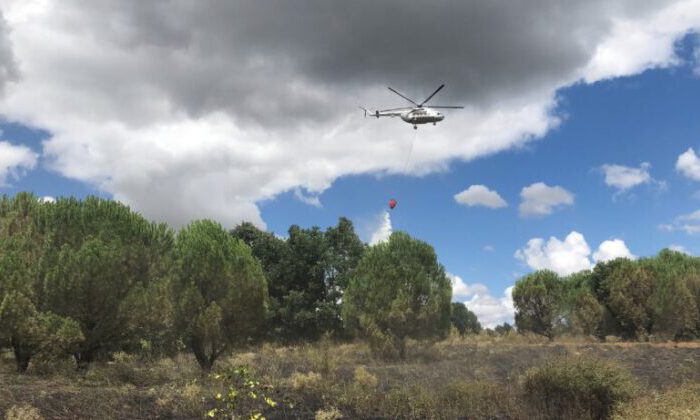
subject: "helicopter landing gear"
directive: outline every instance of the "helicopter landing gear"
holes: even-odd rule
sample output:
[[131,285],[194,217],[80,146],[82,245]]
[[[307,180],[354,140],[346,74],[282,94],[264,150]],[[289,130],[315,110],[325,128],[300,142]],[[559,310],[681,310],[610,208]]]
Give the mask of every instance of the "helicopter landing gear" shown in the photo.
[[436,122],[433,122],[433,125],[436,126]]
[[417,125],[414,125],[413,128],[417,130]]

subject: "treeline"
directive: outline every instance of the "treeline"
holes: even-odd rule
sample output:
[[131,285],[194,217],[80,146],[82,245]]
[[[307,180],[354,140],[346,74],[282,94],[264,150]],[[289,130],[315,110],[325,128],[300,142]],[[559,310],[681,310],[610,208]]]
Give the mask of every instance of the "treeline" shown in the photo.
[[628,340],[686,340],[700,337],[700,258],[665,249],[654,257],[636,260],[618,259],[598,264],[592,269],[561,277],[551,271],[539,271],[526,276],[518,281],[513,291],[513,299],[516,310],[515,319],[518,330],[533,332],[551,338],[564,333],[589,335],[604,340],[606,336],[616,336]]
[[91,197],[84,200],[65,198],[47,204],[30,193],[0,197],[0,348],[11,348],[20,371],[25,371],[32,359],[74,356],[78,369],[86,369],[91,362],[120,350],[153,357],[169,355],[185,350],[191,351],[203,369],[210,369],[218,357],[231,349],[262,340],[288,342],[314,340],[327,333],[339,339],[361,336],[368,339],[374,351],[403,357],[407,338],[439,338],[448,334],[451,324],[464,334],[481,330],[475,315],[460,304],[451,305],[451,285],[431,246],[402,233],[394,233],[388,241],[370,248],[358,238],[350,221],[341,217],[337,225],[327,229],[291,227],[284,240],[246,223],[229,232],[213,221],[197,221],[176,232],[164,224],[152,223],[118,202]]

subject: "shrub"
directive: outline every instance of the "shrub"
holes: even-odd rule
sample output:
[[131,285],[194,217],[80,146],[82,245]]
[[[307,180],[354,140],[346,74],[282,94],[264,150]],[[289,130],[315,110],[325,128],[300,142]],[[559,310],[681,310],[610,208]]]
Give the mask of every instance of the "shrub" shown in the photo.
[[9,409],[6,414],[5,417],[6,420],[43,420],[44,418],[40,413],[38,409],[32,406],[28,405],[23,405],[19,406],[14,406]]
[[451,285],[443,267],[438,261],[434,249],[429,245],[400,232],[393,232],[388,241],[373,246],[366,251],[350,278],[348,287],[343,297],[343,318],[347,328],[369,339],[372,350],[382,355],[396,354],[403,360],[406,354],[406,338],[421,339],[445,338],[450,331]]
[[585,358],[563,358],[540,367],[532,368],[526,372],[523,381],[524,390],[528,401],[540,416],[547,419],[578,418],[605,419],[610,417],[616,406],[631,399],[635,392],[636,386],[630,373],[625,369],[613,364]]
[[670,389],[637,399],[629,404],[627,404],[616,411],[615,419],[645,420],[666,419],[673,420],[696,419],[700,418],[700,384],[690,384],[679,387]]
[[328,409],[322,409],[318,410],[315,414],[315,420],[336,420],[344,418],[342,414],[336,407],[332,407]]

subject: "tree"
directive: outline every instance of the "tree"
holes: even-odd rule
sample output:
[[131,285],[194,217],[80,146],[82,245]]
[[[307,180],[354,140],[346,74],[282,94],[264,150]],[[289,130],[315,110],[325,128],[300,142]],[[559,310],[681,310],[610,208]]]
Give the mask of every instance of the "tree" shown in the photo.
[[337,226],[328,228],[325,232],[316,227],[305,229],[295,226],[290,227],[287,240],[283,240],[248,223],[241,224],[232,231],[232,235],[242,240],[251,247],[254,255],[260,260],[267,279],[270,302],[269,331],[273,337],[287,341],[318,338],[323,332],[330,331],[337,335],[342,334],[342,321],[340,312],[340,302],[347,284],[349,274],[357,264],[364,250],[364,245],[357,236],[349,219],[340,218]]
[[466,334],[478,334],[482,329],[482,327],[478,320],[476,315],[466,307],[464,303],[458,302],[451,302],[451,323],[459,332],[462,336]]
[[654,311],[652,303],[652,297],[654,293],[654,279],[652,270],[639,262],[632,261],[625,259],[620,259],[616,266],[610,271],[603,285],[606,297],[605,304],[620,326],[623,337],[631,339],[638,338],[646,339],[651,333],[654,319]]
[[693,281],[700,273],[700,260],[679,252],[668,250],[662,250],[657,256],[641,262],[653,272],[654,291],[650,301],[653,308],[653,320],[651,332],[655,335],[675,340],[685,338],[691,338],[695,336],[700,314],[694,292]]
[[194,222],[178,233],[175,249],[176,270],[171,290],[175,301],[175,326],[181,332],[185,343],[194,354],[203,370],[210,370],[217,358],[231,347],[241,345],[257,334],[265,319],[267,295],[267,286],[260,263],[254,258],[249,247],[229,234],[218,223],[205,220]]
[[370,344],[377,353],[386,350],[397,353],[400,358],[405,358],[405,338],[416,339],[442,337],[449,331],[450,315],[451,285],[443,267],[438,263],[436,255],[431,246],[404,233],[395,231],[387,241],[368,248],[350,278],[349,284],[343,298],[343,317],[347,328],[369,338]]
[[143,293],[155,282],[164,280],[167,275],[164,260],[169,254],[173,239],[172,231],[166,226],[148,222],[141,216],[118,202],[89,197],[84,202],[72,198],[61,199],[45,208],[39,219],[39,225],[45,237],[42,259],[39,267],[40,278],[44,279],[41,292],[47,309],[58,315],[71,318],[79,323],[84,338],[75,354],[79,369],[85,369],[101,352],[121,349],[134,339],[131,334],[140,329],[135,326],[143,321],[135,317],[142,314],[137,309]]
[[593,293],[592,288],[592,271],[585,270],[580,272],[572,274],[563,279],[564,295],[564,312],[566,320],[566,327],[574,333],[600,337],[604,314],[604,307],[598,302]]
[[44,310],[40,289],[41,283],[37,269],[42,256],[42,245],[43,237],[37,229],[37,215],[43,205],[35,195],[27,193],[20,193],[11,198],[4,196],[0,199],[0,346],[8,346],[12,348],[19,373],[25,372],[33,356],[55,357],[64,355],[71,351],[82,337],[76,323],[72,320],[58,316]]
[[516,310],[515,317],[516,325],[519,331],[530,331],[545,336],[551,340],[554,336],[554,329],[561,323],[563,316],[563,283],[557,274],[549,270],[542,270],[528,275],[517,281],[512,293],[514,306]]
[[343,327],[341,309],[341,302],[352,272],[359,262],[365,250],[365,246],[355,232],[352,223],[349,219],[341,217],[335,227],[328,228],[324,233],[326,245],[325,292],[323,299],[320,303],[317,314],[318,326],[319,331],[324,332],[328,331],[338,334],[343,334]]
[[514,331],[514,328],[507,322],[502,323],[504,324],[498,325],[494,328],[495,332],[500,335],[507,335],[513,331]]

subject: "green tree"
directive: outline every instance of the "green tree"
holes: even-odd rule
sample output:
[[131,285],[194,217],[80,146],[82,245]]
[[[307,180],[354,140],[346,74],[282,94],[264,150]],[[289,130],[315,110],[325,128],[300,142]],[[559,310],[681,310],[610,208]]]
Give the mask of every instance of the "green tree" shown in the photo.
[[504,324],[498,325],[494,328],[495,332],[500,335],[506,335],[514,331],[514,327],[507,322],[502,323]]
[[268,329],[273,337],[289,341],[318,338],[321,334],[327,331],[343,335],[340,302],[347,284],[349,274],[357,264],[364,250],[364,245],[357,236],[349,219],[341,218],[336,226],[328,228],[325,232],[316,227],[305,229],[295,226],[290,226],[288,240],[283,240],[248,223],[241,224],[232,231],[232,235],[242,240],[251,247],[254,255],[260,260],[267,278],[270,301],[270,311],[268,323]]
[[512,293],[514,306],[516,310],[515,317],[516,325],[519,331],[530,331],[545,336],[551,340],[554,336],[555,327],[559,326],[563,318],[563,298],[564,292],[563,283],[557,274],[548,270],[541,270],[526,276],[517,281]]
[[650,335],[654,321],[654,311],[652,299],[655,287],[653,271],[647,266],[637,261],[632,261],[620,258],[609,272],[602,285],[605,304],[621,328],[621,335],[625,338],[639,338],[644,339]]
[[145,290],[166,275],[163,260],[169,254],[173,239],[172,232],[167,226],[151,223],[118,202],[89,197],[84,202],[72,198],[61,199],[45,208],[40,217],[40,228],[46,237],[42,259],[39,269],[43,281],[41,294],[49,310],[61,316],[70,317],[79,323],[84,339],[75,355],[79,369],[85,369],[100,353],[121,349],[135,339],[131,334],[140,329],[135,326],[144,321],[139,316],[138,305]]
[[42,257],[43,236],[39,231],[37,225],[38,213],[44,204],[34,195],[27,193],[19,193],[12,198],[4,196],[0,199],[0,346],[4,345],[12,348],[18,371],[25,372],[33,356],[50,357],[59,357],[72,352],[82,337],[76,323],[72,320],[58,316],[45,310],[40,289],[41,283],[37,268]]
[[460,335],[471,334],[477,334],[482,330],[482,326],[478,321],[476,314],[468,309],[462,302],[451,302],[451,324],[459,331]]
[[389,349],[401,358],[405,358],[405,338],[432,338],[445,336],[449,329],[450,315],[451,285],[443,267],[438,263],[436,255],[431,246],[404,233],[395,231],[387,241],[368,248],[351,276],[348,287],[343,298],[343,318],[349,331],[356,331],[368,338],[374,350]]
[[359,262],[365,250],[365,246],[355,232],[352,223],[349,219],[341,217],[336,226],[328,228],[324,233],[326,243],[325,292],[317,313],[319,332],[332,332],[340,336],[344,333],[343,328],[341,308],[341,302],[344,292],[347,288],[351,273]]
[[177,330],[181,332],[185,343],[192,352],[203,369],[210,370],[217,358],[231,347],[243,344],[258,333],[265,320],[267,293],[267,286],[260,263],[254,258],[249,247],[229,234],[218,223],[205,220],[194,222],[178,233],[175,249],[176,270],[173,281],[173,297],[175,301],[175,323]]
[[643,260],[642,264],[650,269],[653,273],[654,290],[651,299],[653,310],[652,334],[670,339],[692,338],[696,335],[698,323],[698,310],[696,298],[693,292],[692,279],[697,277],[700,272],[700,259],[679,252],[668,250],[662,250],[657,256]]
[[599,337],[601,333],[604,314],[604,307],[598,302],[593,293],[592,288],[592,272],[588,270],[571,274],[563,279],[564,295],[564,312],[568,329],[576,334],[580,334]]

